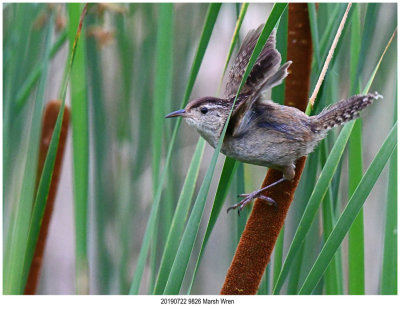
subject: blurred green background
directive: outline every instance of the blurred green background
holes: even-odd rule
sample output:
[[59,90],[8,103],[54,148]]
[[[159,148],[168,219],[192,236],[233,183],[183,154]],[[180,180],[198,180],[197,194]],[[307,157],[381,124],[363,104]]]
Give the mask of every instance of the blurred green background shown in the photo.
[[[91,294],[127,294],[131,286],[151,209],[157,190],[175,125],[174,120],[163,118],[166,114],[181,107],[209,4],[176,3],[168,10],[157,4],[127,4],[89,4],[80,43],[83,53],[81,59],[75,59],[74,66],[82,65],[82,69],[71,76],[71,83],[79,77],[83,80],[81,92],[83,100],[72,106],[72,125],[74,132],[70,130],[55,207],[46,247],[38,294],[73,294],[79,291],[79,279]],[[40,118],[32,117],[40,87],[37,80],[24,92],[34,72],[44,64],[44,53],[52,48],[48,69],[38,76],[47,74],[42,103],[57,98],[69,49],[67,31],[76,31],[77,23],[70,24],[71,13],[65,4],[8,4],[3,4],[3,251],[7,255],[6,241],[13,227],[13,208],[20,201],[26,166],[36,164],[29,150],[33,121],[40,125]],[[254,190],[261,184],[266,172],[265,168],[240,164],[235,172],[228,195],[205,250],[191,293],[196,294],[218,294],[222,285],[246,219],[246,215],[226,214],[225,209],[235,203],[237,194]],[[183,123],[178,131],[160,201],[160,206],[139,293],[150,294],[155,284],[162,254],[174,212],[198,139],[198,134]],[[397,36],[384,57],[370,90],[377,91],[385,97],[363,112],[362,129],[362,154],[364,170],[368,167],[394,123],[397,112]],[[385,232],[386,215],[391,203],[387,202],[389,174],[389,163],[379,178],[364,205],[363,235],[365,240],[364,256],[360,253],[365,264],[365,294],[382,293],[382,270]],[[360,84],[357,93],[364,88],[397,24],[397,4],[355,4],[351,9],[357,11],[360,45],[358,57],[364,57],[358,76]],[[217,94],[241,5],[225,3],[220,8],[209,43],[202,48],[205,53],[190,99]],[[318,109],[352,94],[352,81],[349,70],[353,40],[354,12],[348,20],[325,83],[325,92]],[[302,282],[323,244],[322,210],[320,210],[306,239],[302,260],[292,267]],[[306,188],[313,188],[316,179],[311,178],[301,183],[288,216],[281,250],[285,256],[308,197],[302,195]],[[331,185],[335,195],[333,217],[335,222],[348,200],[348,157],[346,151]],[[344,4],[319,4],[315,24],[321,41],[337,30],[325,32],[335,20],[339,21],[343,13]],[[239,37],[240,42],[249,30],[265,23],[273,4],[250,3],[245,15]],[[340,272],[340,293],[348,294],[348,243],[346,237],[339,250]],[[206,203],[205,216],[209,216],[225,156],[220,155]],[[193,203],[212,156],[214,150],[206,144],[200,167]],[[185,293],[190,283],[196,259],[192,258],[180,293]],[[271,293],[273,271],[269,270],[262,293]],[[203,217],[198,234],[204,235],[208,220]],[[338,129],[329,136],[327,144],[331,148],[337,135]],[[314,58],[312,82],[313,87],[318,72]],[[85,266],[76,266],[80,258],[88,261],[88,274]],[[194,245],[194,256],[199,253],[202,237]],[[315,293],[327,293],[323,280]],[[76,221],[83,222],[83,230],[76,231]],[[72,135],[84,137],[80,142],[72,139]],[[76,251],[76,245],[86,253],[81,256]],[[290,293],[286,284],[281,293]],[[70,92],[65,103],[70,106]],[[285,39],[277,37],[278,45]],[[319,157],[309,157],[319,163]],[[46,42],[50,30],[50,41]]]

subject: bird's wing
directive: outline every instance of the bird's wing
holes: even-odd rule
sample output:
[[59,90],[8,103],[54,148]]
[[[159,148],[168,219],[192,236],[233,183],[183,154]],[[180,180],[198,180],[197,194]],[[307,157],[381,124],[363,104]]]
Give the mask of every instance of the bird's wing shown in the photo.
[[[271,33],[253,68],[247,79],[240,93],[245,93],[254,88],[254,85],[265,79],[266,75],[272,75],[278,70],[281,60],[281,54],[275,49],[276,41],[276,30],[274,29]],[[226,97],[229,97],[236,94],[248,64],[251,55],[257,42],[264,25],[262,25],[255,29],[249,31],[244,40],[229,72],[225,93]]]
[[[258,100],[262,91],[280,84],[288,74],[287,70],[291,63],[291,60],[280,67],[281,57],[280,53],[275,49],[276,41],[275,37],[276,33],[275,28],[267,41],[243,87],[240,94],[246,94],[249,99],[241,101],[240,106],[236,104],[235,110],[232,116],[233,130],[233,135],[240,135],[247,126],[248,119],[251,118],[252,105]],[[235,95],[239,86],[249,61],[249,59],[264,26],[262,24],[260,27],[249,32],[244,40],[242,45],[231,69],[229,74],[229,78],[226,85],[226,97],[231,97]]]
[[[289,107],[277,104],[271,101],[261,102],[258,99],[252,106],[240,119],[239,125],[235,122],[236,118],[233,118],[230,123],[231,132],[233,136],[238,137],[246,133],[250,129],[263,128],[267,130],[271,130],[282,135],[286,139],[294,141],[305,141],[310,133],[305,118],[297,115],[300,111],[291,107]],[[280,110],[286,108],[286,112]],[[235,129],[235,124],[236,126],[236,132]]]

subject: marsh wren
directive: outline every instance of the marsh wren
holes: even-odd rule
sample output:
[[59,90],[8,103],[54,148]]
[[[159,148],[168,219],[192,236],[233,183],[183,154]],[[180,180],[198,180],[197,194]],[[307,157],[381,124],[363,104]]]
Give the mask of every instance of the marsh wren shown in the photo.
[[[334,127],[358,117],[360,111],[377,99],[382,97],[377,93],[362,95],[356,95],[338,102],[324,109],[320,114],[313,116],[308,116],[297,108],[281,105],[266,99],[261,95],[264,91],[280,84],[288,74],[288,68],[292,62],[288,61],[281,66],[281,55],[276,49],[276,30],[273,30],[257,60],[240,93],[235,104],[222,145],[221,152],[225,155],[246,163],[269,167],[280,171],[284,174],[281,179],[261,189],[248,194],[242,194],[243,200],[227,210],[238,208],[239,215],[242,208],[256,198],[262,198],[271,204],[276,205],[275,201],[261,193],[286,180],[291,181],[295,175],[295,164],[296,160],[311,153],[318,143],[326,137],[328,131]],[[230,71],[226,85],[225,98],[203,97],[192,101],[183,109],[168,114],[165,118],[176,117],[184,117],[189,126],[194,127],[199,133],[212,147],[216,147],[233,104],[238,89],[252,53],[261,32],[263,24],[257,29],[250,31],[245,38]]]

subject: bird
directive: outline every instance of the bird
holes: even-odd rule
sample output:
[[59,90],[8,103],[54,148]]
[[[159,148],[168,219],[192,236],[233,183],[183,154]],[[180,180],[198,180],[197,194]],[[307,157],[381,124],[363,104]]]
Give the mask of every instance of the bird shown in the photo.
[[189,126],[194,128],[214,149],[217,145],[225,124],[233,107],[231,115],[221,148],[221,152],[227,156],[242,162],[266,167],[282,171],[282,178],[267,186],[248,194],[241,194],[242,200],[226,210],[238,209],[238,213],[255,198],[260,198],[265,200],[271,205],[277,206],[273,199],[263,194],[266,190],[284,181],[291,181],[295,175],[295,164],[296,160],[311,153],[321,140],[325,138],[330,129],[359,117],[360,111],[382,96],[376,92],[363,95],[356,95],[342,100],[327,107],[317,115],[309,116],[296,108],[279,104],[267,99],[265,95],[266,90],[270,89],[282,83],[288,74],[288,69],[293,61],[288,61],[281,65],[281,56],[276,47],[276,29],[272,31],[254,65],[234,104],[236,95],[250,58],[264,26],[264,24],[248,32],[241,46],[229,72],[226,84],[224,98],[208,96],[195,99],[189,102],[185,108],[168,114],[165,118],[183,117]]

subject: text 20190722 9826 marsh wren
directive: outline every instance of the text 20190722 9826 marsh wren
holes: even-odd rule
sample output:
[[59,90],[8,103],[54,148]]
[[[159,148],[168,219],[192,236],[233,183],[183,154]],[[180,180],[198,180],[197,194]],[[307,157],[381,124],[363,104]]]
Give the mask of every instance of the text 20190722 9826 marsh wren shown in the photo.
[[[227,210],[238,208],[238,212],[255,198],[263,198],[271,204],[276,205],[275,201],[261,194],[266,190],[286,180],[293,180],[295,173],[295,161],[301,157],[305,156],[312,152],[317,144],[326,137],[328,131],[334,127],[359,117],[359,112],[381,96],[377,93],[362,95],[356,95],[333,104],[324,109],[319,115],[309,116],[296,108],[278,104],[264,98],[262,93],[266,90],[280,84],[288,74],[287,70],[292,62],[288,61],[281,66],[281,55],[276,49],[276,31],[273,30],[250,73],[236,101],[222,146],[221,152],[228,156],[243,162],[268,167],[282,171],[283,177],[270,185],[248,194],[242,194],[243,200]],[[189,126],[194,127],[205,140],[213,147],[217,145],[251,55],[264,25],[249,32],[245,38],[230,70],[228,80],[226,84],[225,98],[205,97],[193,100],[183,109],[168,114],[165,118],[178,117],[184,117]]]

